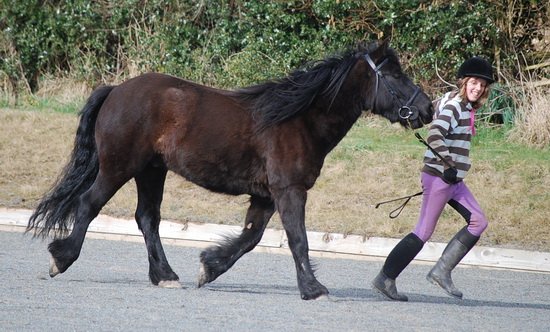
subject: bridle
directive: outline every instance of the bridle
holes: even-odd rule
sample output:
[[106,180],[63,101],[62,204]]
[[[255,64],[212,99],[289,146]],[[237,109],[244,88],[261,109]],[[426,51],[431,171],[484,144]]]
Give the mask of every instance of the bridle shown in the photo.
[[[418,108],[412,105],[415,99],[421,91],[419,87],[415,85],[415,89],[412,95],[406,103],[402,104],[400,99],[397,94],[395,89],[393,89],[391,85],[384,76],[381,70],[382,67],[388,62],[388,58],[386,58],[377,66],[372,59],[369,54],[365,54],[365,59],[370,66],[376,74],[375,96],[378,92],[379,81],[379,77],[383,83],[397,105],[400,105],[398,112],[399,118],[406,120],[414,120],[418,118],[419,114]],[[374,107],[374,100],[373,105]]]

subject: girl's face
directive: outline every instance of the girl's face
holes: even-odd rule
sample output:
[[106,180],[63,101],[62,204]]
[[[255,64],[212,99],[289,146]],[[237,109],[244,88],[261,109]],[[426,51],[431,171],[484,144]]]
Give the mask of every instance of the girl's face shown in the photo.
[[466,85],[466,96],[469,102],[473,103],[477,101],[483,94],[485,90],[487,85],[487,81],[485,79],[473,77],[470,77],[467,82]]

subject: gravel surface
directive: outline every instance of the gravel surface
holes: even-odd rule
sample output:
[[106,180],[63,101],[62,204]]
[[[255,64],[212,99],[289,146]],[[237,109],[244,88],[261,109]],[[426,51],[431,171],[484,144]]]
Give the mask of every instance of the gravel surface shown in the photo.
[[198,256],[201,249],[176,246],[165,246],[167,257],[182,283],[183,289],[164,289],[150,285],[147,274],[148,269],[145,246],[139,243],[86,239],[81,256],[68,271],[52,279],[48,275],[49,256],[46,242],[18,233],[0,232],[0,278],[0,329],[7,331],[164,331],[168,330],[187,331],[393,331],[397,330],[426,331],[548,331],[550,327],[550,274],[464,267],[456,268],[454,275],[455,284],[465,293],[465,300],[452,299],[424,279],[430,265],[412,263],[398,279],[398,288],[410,297],[408,303],[399,303],[383,300],[370,287],[370,281],[381,267],[382,261],[315,258],[318,279],[328,287],[331,293],[329,298],[316,301],[301,301],[297,287],[294,264],[290,255],[251,253],[242,258],[232,269],[204,288],[195,288],[199,265]]

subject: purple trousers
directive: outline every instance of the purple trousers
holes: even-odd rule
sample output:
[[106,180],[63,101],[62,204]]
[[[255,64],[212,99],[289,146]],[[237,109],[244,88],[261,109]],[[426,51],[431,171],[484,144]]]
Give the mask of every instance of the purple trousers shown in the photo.
[[413,232],[424,242],[430,239],[434,231],[439,218],[446,204],[450,205],[458,212],[462,215],[468,224],[467,230],[474,236],[480,236],[486,228],[488,224],[487,220],[481,208],[471,192],[463,181],[456,184],[448,184],[439,177],[422,172],[421,177],[423,192],[422,202],[419,219]]

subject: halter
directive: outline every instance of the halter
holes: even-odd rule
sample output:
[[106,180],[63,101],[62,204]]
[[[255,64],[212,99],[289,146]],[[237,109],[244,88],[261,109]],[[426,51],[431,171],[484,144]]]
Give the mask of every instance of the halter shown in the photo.
[[[412,95],[407,102],[403,105],[396,92],[392,87],[390,83],[385,79],[384,75],[380,69],[388,62],[388,58],[384,59],[377,67],[372,59],[369,54],[365,54],[365,59],[370,66],[372,68],[376,75],[375,95],[378,93],[379,79],[380,78],[396,104],[400,105],[398,112],[399,118],[407,120],[415,120],[419,115],[418,109],[414,106],[411,105],[420,92],[420,89],[417,85]],[[374,100],[373,105],[374,107]]]

